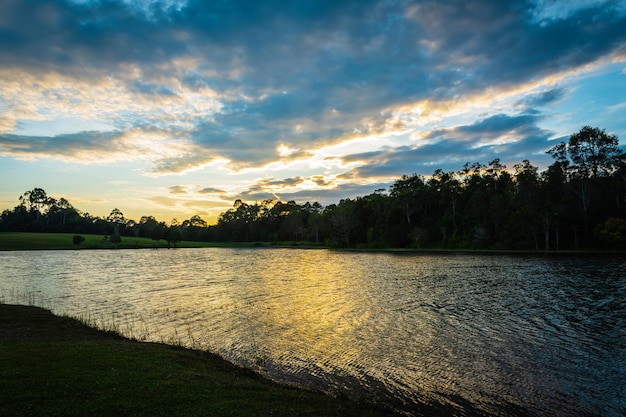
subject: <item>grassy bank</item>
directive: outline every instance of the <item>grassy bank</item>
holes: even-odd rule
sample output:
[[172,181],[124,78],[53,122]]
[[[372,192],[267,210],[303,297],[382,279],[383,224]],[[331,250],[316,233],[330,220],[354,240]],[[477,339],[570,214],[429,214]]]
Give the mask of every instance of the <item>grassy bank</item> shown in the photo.
[[[115,245],[110,242],[100,235],[79,234],[86,239],[79,246],[72,243],[74,234],[60,233],[38,233],[16,232],[1,232],[0,237],[0,251],[17,250],[58,250],[81,249],[115,249]],[[183,241],[176,244],[177,248],[224,247],[281,247],[318,248],[321,246],[303,242],[280,242],[276,243],[260,242],[231,243],[225,242],[207,242]],[[167,242],[163,240],[155,241],[148,238],[122,237],[122,242],[117,245],[118,249],[157,248],[167,248]]]
[[[59,233],[42,233],[6,232],[0,234],[0,250],[54,250],[77,249],[114,249],[115,245],[107,240],[101,235],[79,234],[86,239],[79,245],[75,245],[72,238],[75,234]],[[147,238],[122,237],[122,242],[116,246],[120,249],[143,248],[167,247],[167,242],[163,240],[157,241]],[[204,242],[194,242],[187,241],[177,243],[176,247],[205,247],[210,245]]]
[[113,334],[95,330],[71,318],[58,317],[40,308],[0,304],[0,415],[5,416],[282,416],[376,416],[393,415],[372,406],[272,383],[249,371],[237,367],[210,353],[159,344],[134,342]]
[[[79,245],[74,245],[72,239],[75,234],[55,233],[0,232],[0,251],[23,250],[58,250],[103,249],[115,249],[115,245],[110,242],[100,235],[81,234],[86,240]],[[350,248],[341,248],[336,250],[352,252],[378,253],[376,252],[395,253],[424,254],[428,255],[447,254],[498,255],[557,255],[562,256],[586,254],[591,255],[624,255],[626,251],[612,250],[525,250],[435,249],[388,248],[384,249]],[[277,248],[297,248],[316,249],[327,248],[326,246],[309,242],[207,242],[183,241],[176,244],[176,248],[196,248],[209,247],[232,248],[268,247]],[[167,242],[163,240],[157,241],[147,238],[122,237],[122,242],[116,246],[121,249],[167,248]]]

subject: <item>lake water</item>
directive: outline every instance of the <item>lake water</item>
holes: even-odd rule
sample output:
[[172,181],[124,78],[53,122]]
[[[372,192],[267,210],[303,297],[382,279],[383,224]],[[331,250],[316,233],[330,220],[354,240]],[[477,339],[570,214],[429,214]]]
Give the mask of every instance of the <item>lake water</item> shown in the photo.
[[435,413],[446,415],[626,416],[626,259],[611,257],[577,257],[434,255],[335,252],[323,250],[272,249],[220,249],[0,252],[0,302],[42,305],[59,314],[74,315],[138,339],[181,344],[216,352],[229,360],[251,368],[275,380],[383,403],[410,414]]

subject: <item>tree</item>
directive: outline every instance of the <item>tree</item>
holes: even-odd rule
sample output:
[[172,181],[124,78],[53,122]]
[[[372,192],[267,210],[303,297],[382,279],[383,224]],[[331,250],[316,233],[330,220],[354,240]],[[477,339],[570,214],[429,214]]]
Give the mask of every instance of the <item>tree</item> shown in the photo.
[[355,213],[355,204],[354,200],[348,199],[342,199],[338,205],[332,205],[328,206],[325,212],[329,219],[332,230],[337,242],[347,247],[350,247],[353,232],[357,225]]
[[433,190],[438,199],[437,203],[442,210],[441,215],[440,230],[442,234],[442,238],[445,242],[448,228],[451,224],[453,230],[457,229],[457,208],[458,200],[461,190],[461,184],[454,172],[445,173],[440,169],[436,169],[428,183],[429,187]]
[[514,165],[515,173],[514,177],[515,185],[515,192],[513,197],[514,219],[518,232],[521,232],[519,237],[523,240],[526,235],[530,236],[534,243],[535,249],[538,249],[539,243],[537,236],[537,230],[540,223],[543,227],[545,250],[549,249],[550,229],[551,217],[545,217],[543,222],[540,221],[539,208],[541,196],[540,195],[540,183],[539,179],[538,168],[532,165],[529,160],[525,160],[520,164]]
[[159,222],[152,216],[142,216],[139,223],[139,226],[146,236],[150,238],[155,241],[155,246],[158,246],[158,241],[164,238],[166,226],[164,222]]
[[168,244],[168,247],[175,247],[178,242],[182,241],[182,234],[181,230],[177,227],[173,226],[170,226],[166,231],[164,237]]
[[307,214],[295,201],[289,201],[286,205],[286,213],[282,222],[281,229],[281,235],[286,240],[299,241],[301,235],[305,234],[307,230],[305,226]]
[[390,187],[390,196],[397,201],[399,207],[407,221],[408,226],[411,226],[413,214],[418,210],[418,206],[421,202],[419,196],[420,192],[425,186],[423,178],[416,174],[410,176],[404,175]]
[[48,200],[48,197],[44,189],[39,188],[34,188],[33,190],[25,192],[19,199],[22,204],[28,204],[29,211],[34,209],[41,212],[44,206]]
[[597,226],[594,232],[596,238],[604,247],[612,249],[622,249],[626,248],[626,220],[622,218],[609,218],[607,221]]
[[578,132],[571,135],[567,143],[563,142],[555,146],[547,152],[558,161],[566,164],[569,168],[571,174],[578,178],[594,178],[611,175],[615,171],[619,164],[625,157],[624,152],[620,150],[617,136],[607,134],[604,129],[594,128],[589,126],[585,126]]
[[323,218],[322,214],[323,210],[323,206],[319,203],[315,202],[311,204],[307,202],[303,208],[308,214],[307,221],[307,225],[312,232],[315,237],[315,243],[320,243],[320,230],[323,224]]
[[46,191],[41,188],[34,188],[33,190],[25,192],[22,196],[19,197],[19,200],[22,205],[27,205],[30,212],[35,212],[37,220],[39,220],[41,215],[45,213],[46,206],[50,206],[57,202],[55,199],[48,197]]
[[58,222],[58,226],[63,230],[66,226],[68,222],[68,218],[70,219],[70,223],[75,222],[80,215],[76,209],[72,205],[68,200],[62,197],[56,201],[50,207],[48,211],[48,216],[52,218],[52,222]]
[[135,221],[131,219],[128,219],[125,225],[125,229],[130,232],[138,239],[141,229],[140,225]]
[[114,234],[120,234],[120,227],[125,226],[126,220],[122,212],[118,208],[114,208],[111,212],[107,218],[108,222],[113,225],[113,230]]
[[189,224],[193,227],[207,227],[207,225],[206,221],[202,219],[199,215],[193,215],[189,220]]
[[583,216],[585,237],[589,231],[589,210],[594,198],[593,191],[593,186],[599,178],[606,177],[613,174],[626,158],[626,153],[620,150],[617,136],[608,134],[603,130],[585,125],[580,131],[571,135],[568,142],[562,142],[551,148],[548,152],[565,170],[568,176],[568,180],[579,200]]
[[120,235],[116,233],[109,237],[109,242],[110,242],[115,245],[115,249],[117,249],[122,240]]

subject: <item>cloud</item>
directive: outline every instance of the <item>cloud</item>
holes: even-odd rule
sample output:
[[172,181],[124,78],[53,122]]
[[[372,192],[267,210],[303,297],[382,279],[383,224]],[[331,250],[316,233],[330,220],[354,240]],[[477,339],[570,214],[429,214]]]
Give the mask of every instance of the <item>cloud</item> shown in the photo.
[[388,181],[408,173],[428,175],[438,168],[447,171],[457,171],[467,162],[476,162],[487,163],[497,158],[501,158],[503,163],[513,164],[518,163],[527,158],[531,159],[531,163],[546,165],[549,159],[545,154],[546,150],[552,146],[552,133],[541,128],[537,124],[543,119],[539,116],[522,114],[514,116],[503,114],[498,114],[475,122],[471,124],[436,130],[423,135],[415,145],[384,149],[379,151],[352,155],[344,157],[345,160],[365,161],[364,163],[344,175],[349,177],[364,179],[368,178],[377,179],[387,178]]
[[138,93],[147,95],[176,96],[176,94],[169,86],[147,83],[140,80],[135,80],[134,85],[135,89]]
[[179,185],[169,186],[168,188],[171,194],[183,194],[183,195],[188,193],[187,188],[187,187]]
[[[84,163],[140,158],[151,162],[150,175],[178,174],[210,167],[230,172],[268,165],[282,157],[276,151],[281,144],[300,151],[288,158],[303,158],[320,148],[352,139],[405,130],[419,131],[429,121],[428,143],[393,147],[355,156],[375,163],[368,171],[402,172],[411,166],[408,154],[423,165],[476,157],[487,158],[505,150],[534,152],[547,134],[538,129],[535,109],[561,101],[567,90],[557,86],[517,102],[529,114],[512,117],[492,111],[479,123],[454,128],[435,126],[426,111],[437,108],[437,118],[447,117],[446,105],[494,91],[513,92],[522,85],[579,69],[626,49],[626,14],[619,2],[575,3],[562,12],[543,1],[420,1],[412,2],[363,0],[323,1],[265,1],[211,2],[196,0],[154,3],[123,1],[13,0],[0,3],[0,100],[6,104],[0,111],[0,153],[24,159],[49,157]],[[44,137],[15,134],[21,123],[53,120],[62,117],[77,117],[110,125],[111,131],[74,133]],[[404,111],[417,103],[428,103],[423,114]],[[138,137],[138,131],[151,137],[150,144]]]
[[566,90],[563,88],[553,88],[546,91],[541,92],[533,94],[519,101],[518,104],[530,108],[538,107],[542,107],[550,105],[557,103],[562,100],[566,95]]
[[618,103],[618,104],[607,107],[607,111],[611,113],[618,112],[624,112],[622,111],[626,110],[626,102],[621,102],[623,103]]
[[75,134],[60,135],[53,137],[33,137],[10,135],[0,135],[0,155],[14,157],[27,160],[46,157],[50,157],[62,160],[89,163],[98,161],[96,155],[100,155],[100,161],[104,162],[111,158],[116,159],[123,155],[131,157],[128,153],[129,147],[124,145],[125,139],[124,134],[120,132],[83,132]]
[[[51,121],[70,118],[83,120],[85,124],[96,123],[110,126],[110,130],[121,130],[150,127],[178,131],[192,129],[200,118],[209,117],[219,111],[220,105],[214,92],[207,88],[197,91],[188,90],[174,79],[153,79],[163,84],[149,84],[155,92],[167,88],[176,94],[145,94],[137,91],[136,84],[141,83],[148,85],[146,81],[127,81],[126,78],[141,77],[145,76],[144,71],[137,68],[127,68],[116,78],[87,71],[80,77],[56,73],[29,73],[17,68],[0,68],[0,97],[5,105],[0,116],[0,132],[9,133],[21,124],[36,121]],[[167,73],[180,71],[185,62],[174,62],[167,65],[163,70]]]
[[[369,182],[364,184],[344,182],[339,177],[337,180],[333,179],[325,182],[324,187],[320,188],[299,189],[295,187],[290,187],[279,190],[271,190],[266,186],[268,182],[280,183],[282,181],[272,181],[264,180],[233,196],[223,198],[228,201],[233,201],[240,198],[244,201],[255,201],[259,202],[265,200],[307,202],[318,202],[323,205],[327,205],[335,203],[344,198],[353,198],[370,194],[376,189],[387,188],[391,182]],[[298,180],[306,181],[312,178]]]
[[223,194],[227,192],[223,190],[218,188],[212,187],[205,187],[198,191],[199,194]]
[[175,137],[171,132],[161,131],[157,129],[133,129],[125,131],[101,132],[83,132],[57,135],[52,137],[40,136],[0,135],[0,155],[13,157],[17,159],[30,160],[45,158],[53,158],[64,162],[84,164],[101,164],[135,160],[151,161],[159,158],[164,159],[185,151],[186,144]]

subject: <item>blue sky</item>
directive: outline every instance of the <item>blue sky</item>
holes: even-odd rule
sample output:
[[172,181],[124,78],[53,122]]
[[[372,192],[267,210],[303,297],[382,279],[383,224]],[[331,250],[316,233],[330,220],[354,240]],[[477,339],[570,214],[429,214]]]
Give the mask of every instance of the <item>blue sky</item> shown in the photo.
[[431,174],[436,168],[456,172],[467,162],[487,163],[498,157],[509,168],[525,159],[543,169],[552,162],[545,151],[586,125],[602,128],[626,141],[626,1],[579,0],[475,1],[344,0],[208,1],[193,0],[5,0],[0,3],[0,209],[13,208],[24,192],[40,186],[54,197],[65,197],[80,210],[104,217],[117,207],[130,219],[150,214],[163,221],[187,219],[197,214],[211,222],[238,199],[252,202],[273,199],[329,203],[386,188],[403,174]]

